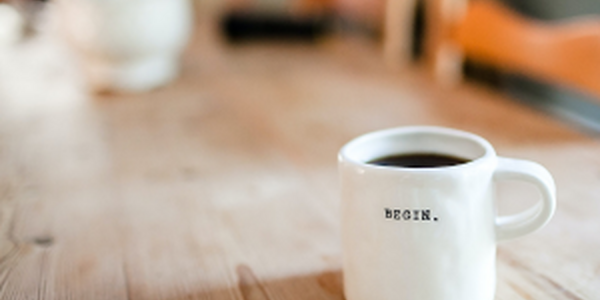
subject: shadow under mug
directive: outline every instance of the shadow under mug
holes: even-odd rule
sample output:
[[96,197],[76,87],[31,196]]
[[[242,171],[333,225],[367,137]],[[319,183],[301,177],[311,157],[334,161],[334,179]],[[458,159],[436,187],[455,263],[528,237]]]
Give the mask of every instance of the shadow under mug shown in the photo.
[[[495,294],[496,276],[496,242],[525,235],[542,227],[551,219],[556,207],[554,182],[549,172],[539,164],[529,161],[498,157],[489,142],[471,133],[440,127],[415,126],[398,128],[375,132],[356,138],[343,147],[339,154],[339,169],[341,180],[344,289],[347,300],[492,300]],[[518,214],[500,217],[496,215],[494,195],[495,181],[505,179],[521,180],[534,184],[541,192],[541,200],[534,206]],[[448,167],[416,168],[374,165],[368,162],[386,156],[413,153],[427,153],[467,158],[468,162]]]

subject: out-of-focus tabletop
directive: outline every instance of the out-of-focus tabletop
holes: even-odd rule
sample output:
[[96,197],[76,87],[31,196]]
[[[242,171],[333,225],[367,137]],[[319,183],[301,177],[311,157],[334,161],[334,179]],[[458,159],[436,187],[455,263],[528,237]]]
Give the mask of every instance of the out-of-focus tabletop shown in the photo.
[[[183,59],[183,75],[171,85],[146,94],[90,96],[66,46],[50,36],[39,36],[0,53],[0,299],[246,299],[343,299],[336,157],[338,149],[353,137],[373,130],[406,125],[424,124],[447,126],[474,132],[490,140],[500,155],[535,160],[547,167],[554,176],[558,187],[558,210],[553,220],[544,229],[524,238],[499,244],[497,299],[600,299],[600,144],[551,117],[511,101],[487,88],[467,83],[451,89],[437,86],[417,67],[395,72],[384,68],[378,45],[356,38],[326,39],[314,46],[298,44],[254,44],[232,47],[220,41],[211,27],[202,22]],[[533,204],[537,195],[533,187],[508,182],[498,187],[499,213],[513,213]]]

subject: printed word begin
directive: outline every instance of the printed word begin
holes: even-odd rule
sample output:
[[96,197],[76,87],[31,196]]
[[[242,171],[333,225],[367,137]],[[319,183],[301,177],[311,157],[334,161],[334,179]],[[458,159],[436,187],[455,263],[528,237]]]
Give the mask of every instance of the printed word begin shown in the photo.
[[[385,208],[384,210],[386,219],[400,220],[404,220],[409,221],[407,220],[420,221],[432,221],[431,215],[429,209],[404,209],[406,210],[399,209],[395,209]],[[433,221],[437,221],[437,217],[433,217]]]

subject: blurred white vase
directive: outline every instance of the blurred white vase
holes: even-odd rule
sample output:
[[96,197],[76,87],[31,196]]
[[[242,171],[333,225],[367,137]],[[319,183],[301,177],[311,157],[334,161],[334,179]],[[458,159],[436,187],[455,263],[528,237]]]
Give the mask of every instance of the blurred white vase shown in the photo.
[[142,92],[164,85],[176,77],[179,70],[179,57],[189,38],[193,27],[193,9],[190,0],[56,0],[56,9],[58,16],[59,27],[80,58],[84,70],[91,88],[97,91],[111,91]]

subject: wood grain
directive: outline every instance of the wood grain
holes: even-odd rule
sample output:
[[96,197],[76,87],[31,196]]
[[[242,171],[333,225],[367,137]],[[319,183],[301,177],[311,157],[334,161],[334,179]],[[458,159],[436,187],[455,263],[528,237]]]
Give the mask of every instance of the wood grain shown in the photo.
[[[600,241],[597,237],[600,208],[600,146],[596,140],[580,134],[551,119],[482,88],[463,85],[449,91],[430,82],[426,73],[416,68],[393,74],[379,61],[377,46],[362,40],[328,40],[316,47],[298,45],[260,44],[233,48],[220,43],[210,23],[202,23],[184,61],[184,75],[168,87],[146,94],[89,96],[64,45],[47,34],[0,55],[0,198],[2,218],[0,268],[0,299],[216,299],[220,300],[289,299],[343,299],[336,162],[337,149],[354,136],[377,129],[403,125],[426,124],[448,126],[471,131],[488,138],[502,155],[541,161],[554,174],[558,187],[559,209],[554,219],[545,229],[520,240],[500,245],[497,299],[597,299],[600,295]],[[528,187],[499,186],[499,212],[511,212],[532,203]]]

